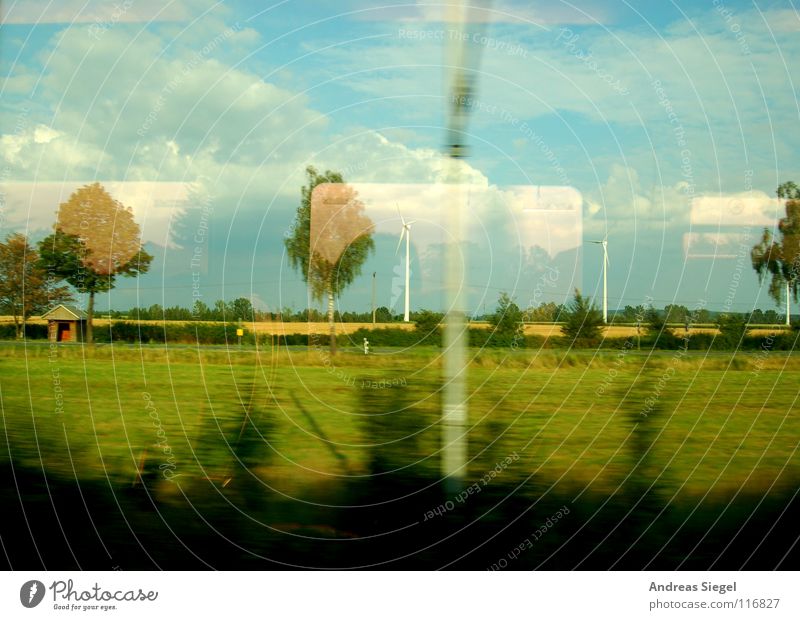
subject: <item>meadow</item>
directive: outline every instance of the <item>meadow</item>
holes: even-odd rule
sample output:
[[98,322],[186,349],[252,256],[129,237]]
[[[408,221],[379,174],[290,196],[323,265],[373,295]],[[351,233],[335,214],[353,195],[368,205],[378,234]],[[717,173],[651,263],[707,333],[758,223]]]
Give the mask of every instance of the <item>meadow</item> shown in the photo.
[[[62,500],[89,517],[84,561],[70,548],[78,566],[124,562],[124,567],[249,566],[253,562],[322,566],[375,565],[489,567],[501,557],[519,567],[691,567],[776,560],[773,546],[794,514],[800,471],[799,356],[782,352],[742,353],[532,350],[472,350],[469,371],[468,467],[462,486],[475,491],[463,497],[445,493],[440,483],[440,350],[423,347],[364,356],[357,348],[345,348],[334,358],[312,347],[261,349],[4,343],[0,347],[0,395],[4,505],[22,505],[19,520],[30,522],[31,512],[59,514],[55,507]],[[572,511],[534,550],[513,558],[507,554],[525,532],[547,521],[562,504]],[[754,536],[748,528],[757,528],[759,545],[726,547],[727,536]],[[118,548],[107,560],[96,539]]]

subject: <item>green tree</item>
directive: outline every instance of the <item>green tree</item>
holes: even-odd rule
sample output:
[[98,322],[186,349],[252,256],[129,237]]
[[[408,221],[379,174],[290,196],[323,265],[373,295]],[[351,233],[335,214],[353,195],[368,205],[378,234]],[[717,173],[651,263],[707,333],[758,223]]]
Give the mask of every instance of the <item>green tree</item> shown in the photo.
[[41,267],[37,251],[29,245],[27,238],[23,234],[14,233],[7,236],[5,242],[0,242],[0,313],[13,316],[17,339],[23,338],[27,320],[29,316],[43,312],[53,305],[73,300],[72,296],[67,288],[57,286],[58,280]]
[[604,325],[602,313],[589,299],[583,297],[578,289],[576,289],[573,301],[560,313],[560,317],[563,322],[561,329],[562,333],[571,343],[583,345],[595,345],[602,339]]
[[392,321],[392,317],[391,312],[388,308],[384,306],[379,306],[376,310],[375,314],[377,323],[388,323]]
[[525,320],[533,322],[554,322],[560,307],[553,302],[542,302],[539,306],[529,308],[524,314]]
[[668,323],[684,323],[691,313],[686,306],[677,304],[668,304],[664,309],[665,321]]
[[222,321],[226,320],[227,306],[223,300],[216,300],[214,306],[214,307],[211,311],[211,318],[216,321]]
[[487,318],[492,326],[491,340],[498,344],[505,345],[510,345],[514,344],[524,346],[524,335],[523,314],[521,310],[518,306],[506,292],[501,292],[498,299],[498,305],[496,311]]
[[155,320],[162,321],[166,320],[164,308],[159,304],[153,304],[148,308],[147,313],[149,320]]
[[228,303],[227,310],[227,320],[246,321],[254,321],[254,310],[251,301],[243,297],[239,297]]
[[788,285],[789,295],[797,301],[798,295],[800,268],[800,188],[793,182],[787,182],[778,187],[776,193],[780,199],[786,200],[785,207],[786,216],[779,221],[778,227],[781,239],[776,241],[769,229],[765,228],[760,242],[751,249],[752,266],[757,273],[760,283],[770,275],[769,295],[775,300],[776,304],[780,304]]
[[649,305],[644,316],[646,331],[651,335],[655,335],[656,337],[665,331],[668,331],[666,316],[655,308]]
[[327,299],[327,313],[330,326],[330,345],[332,355],[336,350],[335,315],[335,298],[360,275],[362,266],[374,248],[373,238],[374,224],[364,213],[364,205],[358,198],[355,190],[345,183],[340,173],[330,171],[320,174],[312,165],[306,169],[307,183],[301,190],[301,201],[296,214],[292,232],[284,241],[292,266],[298,270],[308,285],[312,297],[317,300]]
[[93,340],[93,319],[95,294],[113,289],[116,276],[132,277],[147,272],[153,258],[141,245],[139,225],[134,221],[132,211],[111,197],[98,182],[78,188],[68,200],[60,205],[54,233],[39,242],[40,265],[57,278],[65,280],[80,293],[88,294],[86,341],[91,344]]
[[199,299],[196,299],[192,308],[193,319],[198,320],[208,320],[210,317],[211,309],[204,302]]
[[727,349],[736,349],[740,348],[749,328],[746,317],[740,314],[721,314],[717,320],[717,324],[720,334],[719,338],[723,346]]
[[[619,316],[620,322],[635,323],[644,321],[647,312],[647,308],[640,304],[636,306],[627,305]],[[615,323],[617,318],[615,314]]]
[[771,309],[764,312],[764,323],[771,324],[776,324],[779,320],[779,315],[775,310]]

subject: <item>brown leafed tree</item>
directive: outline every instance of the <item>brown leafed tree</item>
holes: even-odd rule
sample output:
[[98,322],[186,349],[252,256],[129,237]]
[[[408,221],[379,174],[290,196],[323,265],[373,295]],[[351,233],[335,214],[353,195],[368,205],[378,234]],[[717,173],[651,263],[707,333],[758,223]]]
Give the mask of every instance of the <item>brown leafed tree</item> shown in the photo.
[[133,217],[132,211],[113,198],[98,182],[78,188],[68,200],[60,205],[54,233],[40,242],[39,249],[42,266],[59,278],[65,280],[79,292],[88,294],[86,341],[92,343],[92,326],[95,294],[113,289],[116,276],[134,276],[147,272],[153,257],[144,250],[141,244],[140,229]]
[[36,250],[30,246],[26,237],[18,232],[7,236],[5,242],[0,242],[0,313],[13,316],[17,339],[23,337],[27,319],[32,315],[40,314],[56,304],[72,301],[72,296],[67,287],[57,285],[59,278],[52,276],[39,263],[39,256]]

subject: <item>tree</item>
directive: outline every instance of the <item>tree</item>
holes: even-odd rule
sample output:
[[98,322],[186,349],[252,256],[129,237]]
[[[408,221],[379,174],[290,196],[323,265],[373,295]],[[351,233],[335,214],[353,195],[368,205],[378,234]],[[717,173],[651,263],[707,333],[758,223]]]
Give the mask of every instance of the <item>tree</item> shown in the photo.
[[243,297],[232,300],[227,306],[227,317],[229,320],[244,321],[254,321],[254,310],[251,301]]
[[602,338],[604,321],[600,310],[588,299],[583,297],[578,289],[575,289],[574,300],[560,314],[563,323],[561,328],[562,334],[573,343],[586,344],[596,344]]
[[677,304],[667,304],[664,309],[665,321],[668,323],[684,323],[691,313],[686,306]]
[[375,314],[377,323],[386,323],[391,322],[392,318],[391,312],[386,306],[381,306],[377,308]]
[[771,324],[776,324],[779,320],[779,315],[775,310],[771,309],[764,312],[764,323]]
[[345,183],[340,173],[328,171],[320,175],[312,165],[306,169],[307,183],[301,190],[301,202],[297,210],[292,234],[283,240],[292,266],[300,271],[301,275],[308,285],[312,297],[317,301],[327,298],[327,313],[330,326],[330,341],[331,353],[335,353],[336,347],[335,322],[335,298],[360,275],[362,266],[368,256],[374,249],[373,233],[375,224],[364,214],[364,204],[358,199],[356,190]]
[[132,211],[111,197],[99,182],[79,188],[60,206],[54,232],[39,243],[40,265],[59,279],[65,280],[80,293],[88,294],[86,342],[91,344],[93,340],[93,319],[95,294],[113,289],[116,276],[132,277],[147,272],[153,257],[141,247],[139,225],[134,221]]
[[770,274],[769,294],[775,301],[779,305],[787,285],[790,295],[797,301],[798,295],[800,268],[800,188],[793,182],[787,182],[777,188],[776,193],[779,198],[786,200],[785,208],[786,216],[779,221],[778,227],[781,237],[780,243],[774,239],[770,230],[765,228],[760,242],[751,249],[752,266],[758,275],[759,284]]
[[210,318],[211,310],[202,300],[196,299],[191,310],[193,319],[198,320],[207,320]]
[[764,312],[760,309],[754,309],[750,314],[748,319],[748,323],[753,324],[762,324],[766,322],[764,318]]
[[74,300],[66,287],[57,286],[58,280],[40,266],[38,253],[30,246],[26,237],[21,234],[16,233],[7,235],[5,243],[0,242],[0,313],[12,315],[18,340],[23,337],[27,318],[33,314],[41,313],[53,305]]
[[542,302],[539,306],[529,308],[524,314],[526,320],[533,322],[554,322],[559,310],[558,305],[553,302]]
[[724,347],[728,349],[738,350],[747,334],[749,328],[746,317],[740,314],[721,314],[717,320],[717,324],[720,334],[720,339]]
[[507,293],[501,292],[498,299],[498,305],[496,310],[493,314],[489,316],[489,322],[493,327],[491,338],[494,342],[505,345],[524,343],[524,337],[523,312]]

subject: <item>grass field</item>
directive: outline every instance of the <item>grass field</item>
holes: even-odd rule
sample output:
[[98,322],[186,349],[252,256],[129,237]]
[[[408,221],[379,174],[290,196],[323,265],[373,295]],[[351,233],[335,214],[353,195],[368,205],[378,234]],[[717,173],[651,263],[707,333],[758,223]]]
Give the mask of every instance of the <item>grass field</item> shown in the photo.
[[[302,506],[344,506],[352,502],[352,489],[364,483],[416,494],[437,483],[439,467],[439,352],[429,349],[367,357],[346,349],[327,367],[324,356],[314,350],[234,351],[192,348],[39,346],[0,344],[0,398],[3,445],[0,463],[61,480],[125,488],[147,487],[158,504],[176,507],[190,497],[193,507],[203,506],[209,496],[223,497],[238,510],[252,508],[253,492],[276,498],[258,520],[283,531],[312,520],[318,534],[326,517],[308,517]],[[588,508],[632,493],[660,506],[690,510],[709,503],[725,505],[739,497],[769,498],[791,496],[800,482],[800,417],[797,406],[800,357],[776,352],[767,356],[717,354],[676,356],[675,352],[618,354],[553,351],[481,352],[470,361],[469,460],[465,485],[476,483],[512,454],[514,460],[495,477],[480,502],[495,495],[530,504],[549,494]],[[330,527],[334,537],[355,528],[339,515]]]

